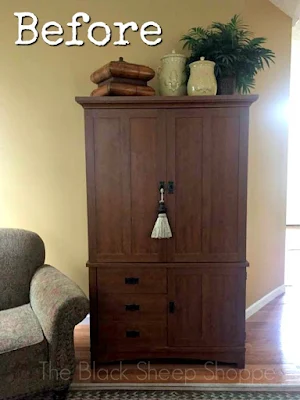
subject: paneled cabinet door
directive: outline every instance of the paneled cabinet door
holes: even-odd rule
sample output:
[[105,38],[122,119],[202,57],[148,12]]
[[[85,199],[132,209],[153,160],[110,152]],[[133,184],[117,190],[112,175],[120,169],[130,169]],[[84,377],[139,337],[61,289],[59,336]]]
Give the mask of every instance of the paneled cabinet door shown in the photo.
[[235,346],[243,346],[245,338],[245,269],[241,267],[228,267],[222,264],[213,266],[174,268],[168,271],[169,308],[168,321],[168,346],[173,347],[193,347],[210,346],[214,347]]
[[167,112],[167,178],[174,186],[173,194],[167,194],[168,213],[174,236],[168,243],[168,262],[216,262],[245,261],[246,202],[247,170],[248,109],[230,108],[218,109],[208,108],[191,110],[171,110]]
[[168,269],[168,299],[169,303],[168,324],[168,347],[197,347],[201,346],[203,333],[202,300],[202,274],[200,268],[192,268],[186,267],[184,268],[173,268]]
[[160,118],[160,110],[86,110],[86,141],[87,163],[89,240],[89,254],[90,262],[116,261],[121,262],[132,262],[136,261],[149,262],[165,261],[165,242],[151,239],[151,233],[156,219],[159,199],[159,182],[166,180],[166,132],[164,124],[164,118]]
[[220,264],[220,267],[212,268],[208,271],[203,273],[202,278],[202,309],[203,337],[203,344],[206,346],[229,346],[244,347],[245,341],[245,297],[246,273],[244,267],[237,267],[229,268],[224,265]]

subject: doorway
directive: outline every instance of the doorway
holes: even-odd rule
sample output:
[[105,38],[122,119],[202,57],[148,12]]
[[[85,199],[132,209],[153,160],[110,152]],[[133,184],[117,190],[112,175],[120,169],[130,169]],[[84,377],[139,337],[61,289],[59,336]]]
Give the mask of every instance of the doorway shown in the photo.
[[300,124],[299,119],[300,97],[300,22],[293,28],[292,47],[291,76],[290,104],[289,111],[289,135],[288,158],[288,177],[287,192],[286,247],[285,285],[290,286],[300,285]]

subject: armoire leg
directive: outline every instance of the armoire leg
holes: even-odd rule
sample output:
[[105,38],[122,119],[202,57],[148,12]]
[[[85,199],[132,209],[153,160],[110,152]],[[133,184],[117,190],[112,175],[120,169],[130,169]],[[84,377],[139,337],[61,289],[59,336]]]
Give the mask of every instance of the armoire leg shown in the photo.
[[243,355],[242,354],[236,364],[238,369],[244,369],[245,367],[245,356]]

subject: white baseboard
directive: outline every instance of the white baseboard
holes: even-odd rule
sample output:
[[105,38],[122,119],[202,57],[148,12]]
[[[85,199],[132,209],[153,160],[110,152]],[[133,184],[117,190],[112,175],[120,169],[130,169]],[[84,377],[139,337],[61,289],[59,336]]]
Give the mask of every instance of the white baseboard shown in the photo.
[[256,313],[257,312],[262,308],[273,300],[277,297],[285,293],[285,285],[281,285],[263,297],[246,309],[246,320]]
[[90,323],[90,315],[89,313],[83,321],[80,321],[82,322],[78,325],[89,325]]

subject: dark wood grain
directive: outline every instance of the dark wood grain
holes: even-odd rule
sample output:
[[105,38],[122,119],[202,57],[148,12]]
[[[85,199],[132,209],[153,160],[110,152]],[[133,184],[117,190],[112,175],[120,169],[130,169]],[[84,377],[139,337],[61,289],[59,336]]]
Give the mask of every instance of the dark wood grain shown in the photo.
[[202,251],[202,212],[203,206],[202,183],[203,157],[202,159],[203,145],[203,137],[207,122],[207,114],[206,110],[197,110],[187,111],[178,110],[174,111],[168,111],[167,116],[167,178],[175,183],[175,189],[173,194],[167,196],[167,206],[169,210],[170,223],[174,231],[174,239],[168,242],[168,252],[167,256],[169,262],[194,262],[203,260]]
[[[99,322],[99,335],[98,348],[103,349],[103,351],[125,351],[127,352],[139,350],[148,350],[149,348],[165,348],[167,340],[166,333],[166,323],[163,321],[151,321],[144,322],[139,320],[135,321],[128,320],[117,324],[113,321],[113,322],[104,321],[100,319]],[[126,336],[131,332],[135,332],[140,336],[134,337]]]
[[[298,285],[294,287],[287,288],[286,294],[278,297],[256,313],[246,321],[246,370],[236,370],[233,365],[218,363],[217,367],[210,364],[180,360],[181,358],[156,361],[151,361],[151,371],[146,374],[146,383],[165,384],[186,384],[185,373],[188,374],[188,383],[231,384],[259,384],[300,385],[299,357],[298,353],[299,333],[298,314],[299,294]],[[77,363],[77,369],[74,379],[74,383],[141,383],[141,377],[145,377],[145,373],[140,371],[136,362],[124,364],[106,364],[94,369],[92,373],[83,374],[80,370],[80,363],[86,363],[89,359],[89,325],[78,325],[75,330],[75,343]],[[220,361],[230,362],[230,357],[236,359],[238,352],[243,352],[243,349],[223,347],[222,349],[214,347],[211,349]],[[137,354],[132,351],[128,353],[119,351],[118,355],[123,359],[130,357],[138,359]],[[200,349],[185,349],[185,355],[190,354],[199,359]],[[160,353],[143,352],[144,361],[154,355],[160,358]],[[213,358],[204,348],[201,356],[208,361]],[[179,350],[172,349],[172,356],[180,355]],[[125,368],[127,372],[125,376],[118,373]],[[182,369],[184,373],[180,376],[174,372]],[[117,369],[118,374],[108,374],[113,369]],[[148,364],[142,364],[147,372]],[[106,353],[105,357],[109,358],[113,355]],[[167,370],[168,374],[160,373]],[[297,262],[293,265],[297,268]]]
[[98,330],[98,295],[97,272],[97,268],[89,268],[89,283],[90,305],[90,332],[91,346],[90,351],[91,361],[94,362],[97,360],[98,356],[97,352]]
[[[180,358],[232,362],[243,368],[245,357],[245,314],[246,242],[247,179],[249,108],[258,96],[219,96],[185,97],[76,98],[85,109],[89,239],[89,265],[90,271],[92,360],[99,362],[153,358]],[[165,202],[173,237],[167,240],[151,240],[151,234],[157,215],[160,181],[165,182]],[[168,192],[168,182],[174,182],[174,192]],[[139,307],[133,310],[126,309],[126,305]]]
[[238,211],[240,199],[239,182],[239,151],[240,129],[240,118],[238,110],[220,110],[211,112],[211,131],[205,135],[204,142],[205,152],[203,166],[203,181],[204,201],[203,218],[204,240],[203,244],[205,253],[212,255],[215,261],[239,261],[239,248]]
[[[247,146],[248,140],[246,124],[248,120],[245,109],[234,109],[173,111],[167,114],[168,149],[167,158],[167,177],[175,182],[175,193],[167,196],[167,203],[171,225],[174,229],[174,239],[168,242],[168,261],[186,262],[207,261],[218,262],[241,261],[246,260],[245,238],[246,226],[247,168]],[[246,123],[242,122],[245,115]]]
[[210,346],[225,346],[240,347],[245,345],[245,289],[246,277],[245,270],[241,269],[234,269],[213,271],[209,273],[204,273],[202,285],[203,289],[202,294],[203,320],[203,344]]
[[[103,268],[99,270],[97,276],[98,288],[101,293],[167,293],[167,282],[166,269],[164,268],[157,269],[132,267],[122,268]],[[127,278],[133,278],[138,280],[138,282],[134,284],[125,283]]]
[[248,164],[248,158],[249,136],[249,108],[244,109],[240,110],[240,126],[239,149],[239,185],[238,183],[239,190],[238,199],[239,197],[238,214],[238,229],[239,233],[238,244],[239,260],[246,260],[246,243],[247,221],[247,203]]
[[159,196],[159,182],[166,179],[166,168],[164,163],[166,148],[166,135],[164,127],[164,119],[159,117],[159,113],[155,110],[128,112],[120,110],[116,112],[111,110],[99,111],[93,112],[93,120],[88,123],[93,127],[93,131],[87,135],[87,147],[92,154],[89,160],[87,173],[89,198],[89,230],[91,231],[89,243],[91,256],[89,261],[121,261],[128,262],[133,261],[156,262],[165,260],[165,243],[151,240],[151,234],[157,215]]
[[161,109],[176,108],[188,109],[195,108],[232,108],[249,107],[253,102],[257,101],[258,97],[257,95],[251,95],[247,96],[239,95],[220,95],[218,96],[148,96],[136,96],[126,97],[122,96],[97,98],[93,97],[76,97],[76,101],[85,108],[90,108],[94,109],[101,108],[117,109],[122,108],[136,108],[140,109],[149,108]]
[[[212,269],[217,269],[220,267],[220,263],[207,262],[189,263],[179,263],[175,262],[161,263],[146,263],[136,262],[130,263],[116,262],[112,262],[92,263],[88,262],[87,265],[90,268],[97,268],[101,270],[110,270],[114,268],[126,270],[131,269],[129,270],[136,269],[143,270],[156,271],[161,269],[170,268],[175,269],[173,268],[192,267],[201,267],[202,270],[205,271]],[[249,262],[225,262],[227,263],[222,263],[224,272],[231,268],[238,268],[243,269],[249,266]]]
[[123,238],[128,231],[124,232],[127,227],[128,221],[126,217],[128,211],[124,212],[129,205],[125,203],[123,195],[128,190],[129,172],[126,167],[128,155],[124,147],[124,143],[126,139],[126,133],[122,128],[122,120],[123,116],[119,111],[118,116],[112,112],[105,112],[107,113],[95,116],[94,121],[94,141],[95,145],[94,152],[94,162],[96,195],[96,216],[95,223],[97,254],[97,260],[101,260],[103,254],[103,258],[114,259],[114,257],[123,256],[130,252],[129,246],[124,243]]
[[94,157],[95,153],[94,130],[94,125],[93,110],[86,110],[85,115],[85,146],[86,168],[87,190],[88,223],[88,239],[89,257],[89,261],[94,262],[97,260],[97,246],[96,242],[97,238],[95,220],[96,222],[96,195],[95,172],[95,161]]
[[[191,361],[195,361],[202,365],[207,363],[206,370],[208,367],[212,368],[217,361],[217,366],[221,363],[234,364],[226,367],[232,367],[245,368],[245,351],[244,347],[240,348],[236,347],[216,347],[210,348],[206,346],[193,348],[191,347],[178,348],[180,347],[169,348],[159,347],[157,346],[163,342],[151,343],[149,341],[140,347],[129,347],[126,344],[120,348],[116,347],[116,344],[105,347],[99,342],[97,350],[98,358],[95,364],[96,368],[99,364],[103,369],[103,363],[111,363],[121,361],[134,361],[137,363],[142,362],[143,364],[149,360],[149,365],[152,366],[154,360],[161,360],[168,364],[177,362],[178,366]],[[148,351],[150,347],[152,351]]]
[[203,318],[202,313],[202,273],[201,268],[197,269],[193,269],[184,267],[186,268],[174,269],[168,269],[168,293],[169,301],[174,301],[175,305],[174,312],[168,314],[168,345],[171,347],[198,347],[203,344],[202,335],[203,334],[202,329]]
[[158,111],[154,110],[140,111],[128,111],[129,124],[128,128],[130,140],[130,183],[131,205],[131,232],[132,254],[140,257],[143,262],[154,261],[164,261],[164,255],[160,248],[166,244],[152,239],[151,238],[151,233],[157,217],[158,202],[160,198],[159,189],[159,182],[166,180],[165,156],[166,148],[166,133],[164,127],[164,120]]
[[[166,295],[160,294],[126,294],[112,293],[108,294],[102,293],[98,300],[99,308],[99,314],[102,320],[125,321],[154,321],[161,320],[166,321],[167,300]],[[135,309],[131,310],[129,306],[135,305]]]

